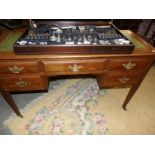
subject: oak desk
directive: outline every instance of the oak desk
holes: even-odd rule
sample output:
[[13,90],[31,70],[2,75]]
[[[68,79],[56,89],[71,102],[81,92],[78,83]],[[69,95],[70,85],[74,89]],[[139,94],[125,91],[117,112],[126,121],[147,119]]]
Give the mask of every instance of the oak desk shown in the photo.
[[97,80],[100,88],[111,88],[117,86],[131,86],[130,90],[122,106],[125,111],[128,103],[140,85],[145,76],[149,70],[152,64],[155,59],[155,52],[153,52],[153,48],[147,43],[135,34],[128,30],[120,31],[129,38],[132,42],[136,44],[136,48],[134,50],[132,54],[83,54],[47,55],[15,55],[12,50],[4,51],[0,51],[0,91],[3,97],[18,116],[23,117],[10,94],[10,92],[34,91],[37,90],[48,90],[48,82],[50,77],[61,75],[93,75]]

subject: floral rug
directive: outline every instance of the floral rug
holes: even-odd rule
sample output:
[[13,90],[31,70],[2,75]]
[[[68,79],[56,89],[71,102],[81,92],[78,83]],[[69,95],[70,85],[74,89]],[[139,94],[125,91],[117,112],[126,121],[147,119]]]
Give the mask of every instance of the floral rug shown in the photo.
[[91,78],[87,78],[85,79],[77,79],[57,80],[55,85],[53,89],[34,100],[30,103],[23,109],[21,109],[24,118],[22,119],[18,117],[14,114],[11,115],[9,119],[4,122],[5,124],[10,130],[12,134],[39,135],[76,135],[105,134],[107,130],[107,126],[104,114],[103,115],[104,104],[98,103],[98,98],[106,93],[103,89],[102,92],[99,88],[96,80]]

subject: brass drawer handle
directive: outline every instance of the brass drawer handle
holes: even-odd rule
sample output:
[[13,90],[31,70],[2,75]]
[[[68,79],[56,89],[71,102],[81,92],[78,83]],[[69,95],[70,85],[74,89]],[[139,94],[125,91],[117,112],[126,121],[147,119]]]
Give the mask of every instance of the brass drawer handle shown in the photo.
[[8,69],[10,72],[18,74],[19,73],[25,68],[23,67],[18,67],[14,65],[13,67],[8,67]]
[[25,87],[29,85],[29,83],[21,79],[19,81],[15,82],[16,86],[20,87],[22,87],[20,88]]
[[72,65],[74,66],[69,65],[68,68],[72,70],[73,72],[77,72],[82,68],[84,67],[76,64]]
[[126,70],[130,70],[134,68],[136,65],[136,63],[132,63],[130,62],[126,64],[123,64],[123,66]]
[[125,83],[130,80],[130,78],[125,77],[117,79],[122,83]]

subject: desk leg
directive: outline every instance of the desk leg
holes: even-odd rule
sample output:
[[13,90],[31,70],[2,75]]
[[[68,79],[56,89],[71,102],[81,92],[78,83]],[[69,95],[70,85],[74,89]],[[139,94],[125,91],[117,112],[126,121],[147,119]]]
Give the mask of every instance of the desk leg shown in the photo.
[[13,99],[9,92],[7,91],[3,91],[5,90],[0,89],[1,94],[8,104],[16,114],[18,116],[22,118],[23,118],[23,114],[22,116],[21,114]]
[[154,59],[150,59],[149,63],[146,67],[146,69],[142,77],[139,81],[140,82],[138,82],[134,85],[132,86],[124,102],[122,106],[124,110],[128,110],[127,109],[126,107],[128,103],[139,87],[145,77],[147,73],[151,67],[154,61]]
[[122,106],[125,111],[128,109],[126,108],[128,103],[129,103],[130,100],[137,90],[140,84],[135,84],[137,85],[134,85],[131,87],[129,92]]

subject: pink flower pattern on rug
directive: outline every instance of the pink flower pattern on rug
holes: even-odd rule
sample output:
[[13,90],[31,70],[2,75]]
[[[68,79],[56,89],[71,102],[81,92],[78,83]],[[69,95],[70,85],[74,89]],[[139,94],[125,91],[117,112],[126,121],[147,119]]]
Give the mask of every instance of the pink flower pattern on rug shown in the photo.
[[[58,134],[62,135],[63,134],[67,135],[74,134],[105,134],[107,129],[106,126],[106,122],[103,113],[93,112],[89,110],[92,105],[92,109],[98,105],[97,99],[99,95],[99,88],[97,83],[96,80],[92,79],[82,79],[77,82],[70,87],[60,96],[54,100],[54,102],[49,103],[49,105],[45,107],[44,107],[37,112],[31,120],[31,121],[26,124],[25,123],[25,128],[28,132],[30,134],[54,134],[58,135]],[[48,129],[48,133],[43,133],[41,129],[45,128],[47,122],[50,122],[47,127]]]

